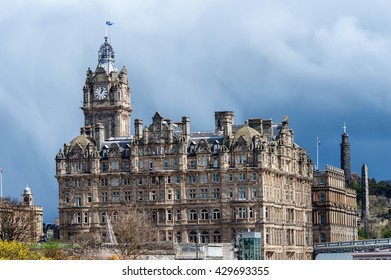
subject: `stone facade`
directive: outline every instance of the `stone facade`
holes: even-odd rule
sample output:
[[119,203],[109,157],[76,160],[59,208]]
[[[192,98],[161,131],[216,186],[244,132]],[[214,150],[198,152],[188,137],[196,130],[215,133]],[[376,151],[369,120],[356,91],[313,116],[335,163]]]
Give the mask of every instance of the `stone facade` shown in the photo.
[[357,209],[356,194],[355,190],[346,187],[344,171],[338,168],[330,166],[326,166],[326,171],[318,171],[314,173],[314,186],[312,191],[313,219],[313,238],[315,243],[324,242],[333,242],[357,240],[358,236],[357,219]]
[[[34,204],[33,195],[29,186],[26,186],[22,195],[22,200],[20,203],[16,198],[15,201],[4,198],[0,198],[0,231],[2,226],[6,226],[9,227],[13,239],[24,242],[39,242],[43,237],[43,207]],[[13,234],[12,231],[16,231]]]
[[201,243],[232,243],[240,232],[254,231],[262,233],[262,259],[312,259],[312,248],[311,189],[313,181],[312,163],[305,149],[294,142],[293,131],[288,125],[288,118],[284,117],[280,124],[268,119],[251,118],[243,125],[234,125],[234,111],[215,112],[215,127],[213,132],[192,132],[190,128],[190,118],[186,116],[176,123],[156,112],[152,118],[152,123],[144,127],[141,119],[134,119],[134,135],[130,134],[130,91],[125,67],[118,73],[114,63],[114,52],[106,39],[100,50],[98,66],[94,72],[89,69],[83,90],[84,98],[83,108],[85,123],[80,135],[65,145],[56,156],[56,175],[59,191],[59,207],[61,239],[67,240],[81,233],[95,234],[103,241],[108,217],[115,221],[119,205],[137,205],[148,212],[159,228],[159,239],[178,243],[191,243],[199,239]]

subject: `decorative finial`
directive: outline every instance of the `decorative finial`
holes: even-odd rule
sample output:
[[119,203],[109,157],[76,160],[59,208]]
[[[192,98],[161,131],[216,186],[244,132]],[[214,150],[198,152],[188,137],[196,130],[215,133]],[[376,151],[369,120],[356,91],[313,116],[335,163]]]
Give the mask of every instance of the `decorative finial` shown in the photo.
[[344,121],[344,127],[343,125],[344,133],[345,135],[346,133],[346,125]]

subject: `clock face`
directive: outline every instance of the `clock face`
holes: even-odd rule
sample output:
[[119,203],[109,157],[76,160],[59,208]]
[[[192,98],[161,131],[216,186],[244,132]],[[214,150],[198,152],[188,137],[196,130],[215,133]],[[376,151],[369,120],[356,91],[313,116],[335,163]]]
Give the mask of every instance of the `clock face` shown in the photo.
[[105,87],[98,87],[95,91],[95,96],[98,100],[102,100],[106,98],[107,96],[108,91],[107,90]]

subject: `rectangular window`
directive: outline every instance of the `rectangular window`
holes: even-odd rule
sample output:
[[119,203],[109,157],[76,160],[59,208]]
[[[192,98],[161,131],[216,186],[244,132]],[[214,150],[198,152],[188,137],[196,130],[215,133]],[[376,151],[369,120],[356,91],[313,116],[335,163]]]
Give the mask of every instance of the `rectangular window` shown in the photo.
[[178,222],[181,218],[180,212],[181,213],[179,209],[176,209],[175,212],[175,216],[176,216],[175,218]]
[[149,169],[152,170],[153,170],[153,161],[149,161]]
[[252,181],[256,181],[257,179],[257,174],[256,173],[252,173]]
[[190,160],[190,164],[189,165],[190,169],[195,169],[196,168],[196,164],[195,160]]
[[188,195],[189,199],[195,199],[196,197],[196,189],[189,189],[188,191]]
[[167,198],[168,200],[172,200],[172,190],[168,190],[167,193]]
[[92,195],[93,194],[89,193],[87,195],[87,203],[92,203]]
[[212,174],[212,182],[216,183],[220,181],[220,174]]
[[118,187],[119,185],[119,181],[120,183],[119,178],[112,178],[111,183],[112,186],[114,187]]
[[171,184],[172,182],[172,178],[173,177],[169,176],[167,178],[167,184]]
[[138,185],[142,185],[143,183],[143,178],[141,177],[137,177],[137,179]]
[[238,212],[240,220],[241,219],[245,219],[247,217],[246,213],[247,215],[247,208],[245,207],[239,207]]
[[151,193],[151,200],[154,201],[156,200],[156,190],[152,190]]
[[168,169],[169,167],[168,161],[169,160],[165,159],[163,165],[164,169]]
[[107,170],[107,164],[106,163],[102,163],[102,172],[106,172]]
[[113,192],[112,195],[112,201],[115,202],[120,202],[120,196],[119,192]]
[[131,178],[129,177],[125,177],[124,180],[124,185],[126,186],[130,186],[131,184]]
[[91,187],[91,179],[87,179],[86,181],[86,185],[87,187]]
[[111,170],[116,171],[114,170],[119,170],[119,162],[118,161],[115,161],[111,162]]
[[88,213],[86,212],[84,212],[84,223],[87,224],[88,222]]
[[75,204],[73,205],[78,206],[82,206],[82,195],[80,193],[76,193],[75,196]]
[[143,192],[142,191],[138,191],[137,194],[137,199],[138,201],[142,201],[143,199]]
[[212,195],[214,199],[216,199],[220,198],[220,189],[218,188],[213,188],[212,191]]
[[247,193],[246,187],[240,187],[239,190],[239,200],[246,200],[247,196],[246,195],[246,191]]
[[207,183],[207,175],[205,174],[201,174],[200,177],[200,183],[203,183],[201,184],[206,183]]
[[227,177],[228,182],[232,182],[233,180],[233,174],[228,174]]
[[208,190],[207,188],[204,188],[200,189],[200,198],[203,199],[207,199],[208,197]]
[[129,191],[125,191],[124,193],[124,197],[126,202],[130,202],[131,200],[131,192]]
[[188,183],[195,183],[195,176],[193,175],[189,175],[188,178]]
[[180,177],[178,176],[176,176],[176,183],[179,184],[180,182]]
[[246,174],[244,173],[239,173],[239,181],[246,181]]
[[75,182],[75,186],[78,187],[80,187],[81,186],[80,181],[78,178]]
[[108,181],[107,178],[102,178],[101,181],[101,186],[104,187],[108,185]]
[[106,192],[102,192],[101,195],[101,201],[103,202],[107,202],[108,200],[108,193]]
[[171,209],[167,209],[166,212],[166,219],[167,221],[171,221],[172,219],[172,213]]
[[175,200],[180,200],[181,198],[180,189],[176,189],[175,192]]
[[254,218],[254,208],[253,207],[249,207],[249,218]]
[[232,188],[228,188],[227,191],[227,196],[230,200],[231,199],[234,197],[234,193]]

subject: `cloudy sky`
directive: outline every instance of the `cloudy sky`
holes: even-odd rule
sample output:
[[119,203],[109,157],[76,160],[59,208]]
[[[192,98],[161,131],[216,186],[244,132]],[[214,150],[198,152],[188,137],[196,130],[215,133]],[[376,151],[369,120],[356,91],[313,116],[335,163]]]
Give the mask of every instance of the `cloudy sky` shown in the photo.
[[289,126],[294,129],[296,142],[306,149],[316,163],[316,137],[320,138],[319,157],[319,168],[324,169],[326,164],[340,167],[339,145],[345,122],[351,145],[351,163],[353,172],[359,172],[363,162],[369,166],[369,177],[379,180],[390,179],[391,138],[391,4],[387,0],[339,1],[322,1],[300,0],[293,1],[233,0],[137,0],[83,1],[17,0],[2,3],[0,14],[0,106],[1,132],[0,167],[4,169],[3,180],[3,195],[19,197],[27,183],[31,187],[37,204],[44,206],[44,221],[51,223],[57,215],[58,195],[55,173],[55,157],[58,149],[78,135],[83,122],[81,107],[83,85],[87,68],[96,69],[99,46],[104,42],[106,19],[115,23],[109,29],[110,41],[116,53],[116,67],[126,66],[132,91],[133,111],[131,122],[136,118],[142,118],[148,125],[155,111],[175,121],[186,115],[190,117],[192,131],[211,131],[214,127],[214,112],[220,110],[235,111],[235,124],[240,124],[249,118],[257,117],[280,122],[284,115],[289,115]]

